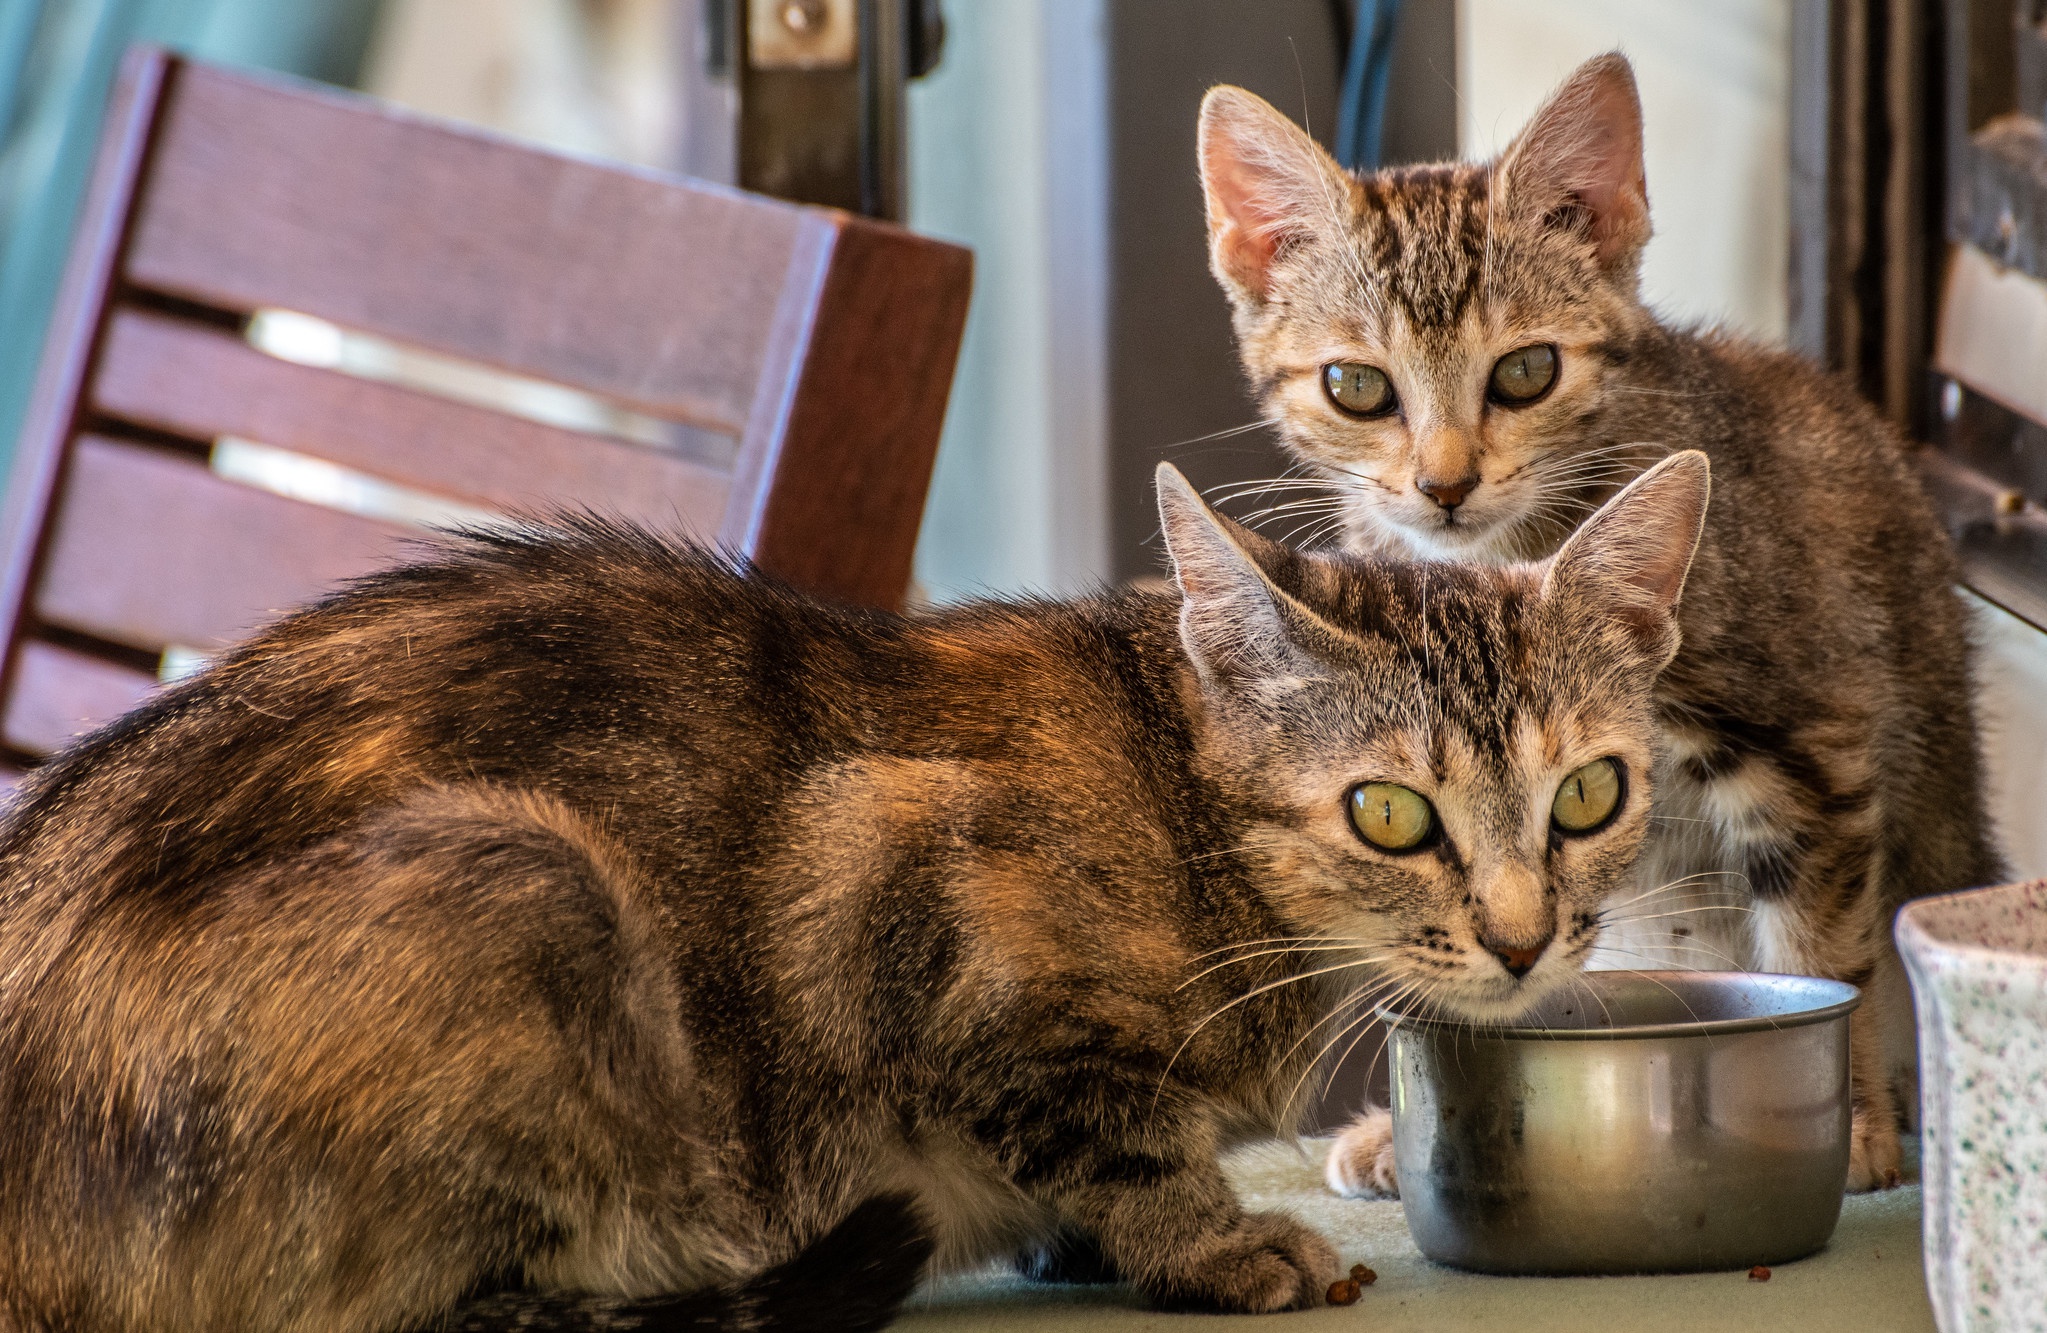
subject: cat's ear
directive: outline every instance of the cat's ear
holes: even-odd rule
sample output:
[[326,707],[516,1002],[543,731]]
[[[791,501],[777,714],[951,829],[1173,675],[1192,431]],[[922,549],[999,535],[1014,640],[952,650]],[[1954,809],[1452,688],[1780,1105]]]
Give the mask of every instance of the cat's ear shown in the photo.
[[1276,545],[1212,510],[1177,469],[1163,461],[1155,471],[1161,524],[1183,599],[1180,620],[1182,642],[1205,682],[1268,682],[1313,674],[1307,647],[1336,636],[1324,621],[1271,581],[1260,562],[1278,557]]
[[1637,477],[1581,526],[1551,560],[1543,578],[1543,595],[1566,597],[1588,602],[1617,621],[1660,666],[1678,650],[1677,608],[1700,537],[1710,494],[1710,467],[1706,454],[1690,449],[1671,455]]
[[1220,84],[1205,95],[1199,118],[1198,155],[1206,200],[1212,271],[1231,295],[1262,303],[1268,293],[1271,264],[1284,244],[1341,225],[1354,185],[1340,167],[1311,137],[1267,101],[1241,88]]
[[1493,177],[1501,198],[1510,206],[1580,232],[1591,242],[1602,265],[1610,272],[1634,273],[1651,232],[1644,171],[1641,108],[1631,65],[1619,52],[1608,52],[1581,65],[1545,102],[1497,161]]

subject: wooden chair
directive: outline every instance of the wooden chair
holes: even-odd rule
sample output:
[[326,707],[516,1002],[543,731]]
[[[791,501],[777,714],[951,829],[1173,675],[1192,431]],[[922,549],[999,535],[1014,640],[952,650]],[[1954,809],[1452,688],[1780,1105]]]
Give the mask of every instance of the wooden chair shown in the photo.
[[[399,558],[417,529],[244,486],[208,466],[215,440],[249,439],[395,485],[489,511],[578,503],[713,539],[772,572],[840,600],[893,606],[904,591],[966,310],[972,258],[965,250],[842,213],[565,157],[417,118],[354,95],[227,71],[139,47],[118,82],[8,492],[0,577],[0,758],[25,766],[145,696],[165,650],[215,650],[342,579]],[[638,416],[676,424],[673,447],[654,447],[265,355],[240,335],[252,311],[295,311],[396,344],[575,389]]]

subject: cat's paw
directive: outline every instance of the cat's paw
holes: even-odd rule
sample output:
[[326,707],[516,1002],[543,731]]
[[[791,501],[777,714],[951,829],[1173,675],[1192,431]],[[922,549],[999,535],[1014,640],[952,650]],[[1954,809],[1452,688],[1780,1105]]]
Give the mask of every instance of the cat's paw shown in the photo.
[[1852,1193],[1894,1188],[1901,1183],[1902,1150],[1898,1131],[1892,1115],[1870,1115],[1858,1107],[1852,1119],[1850,1163],[1846,1189]]
[[1167,1271],[1147,1284],[1154,1301],[1160,1308],[1238,1313],[1264,1313],[1307,1308],[1321,1304],[1337,1273],[1337,1253],[1322,1236],[1292,1217],[1278,1213],[1249,1213],[1227,1232],[1172,1258]]
[[1345,1198],[1385,1198],[1399,1196],[1393,1145],[1391,1112],[1385,1108],[1368,1108],[1333,1141],[1325,1166],[1325,1180],[1332,1191]]

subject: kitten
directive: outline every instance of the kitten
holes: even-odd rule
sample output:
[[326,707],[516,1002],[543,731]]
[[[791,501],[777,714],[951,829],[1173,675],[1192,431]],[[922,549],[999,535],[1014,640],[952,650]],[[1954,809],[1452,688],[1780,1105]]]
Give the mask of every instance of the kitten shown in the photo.
[[[1718,492],[1684,604],[1684,649],[1658,685],[1657,825],[1628,903],[1615,903],[1615,960],[1623,965],[1724,966],[1835,977],[1871,990],[1853,1025],[1855,1128],[1851,1188],[1895,1182],[1899,1159],[1894,1078],[1910,1077],[1912,1021],[1888,926],[1902,899],[1998,879],[1984,812],[1967,639],[1952,556],[1896,433],[1840,380],[1795,357],[1722,332],[1668,328],[1640,301],[1637,266],[1650,233],[1637,94],[1627,61],[1616,53],[1590,61],[1569,78],[1496,161],[1347,174],[1282,114],[1242,89],[1216,87],[1202,106],[1200,145],[1214,271],[1230,299],[1246,375],[1289,450],[1322,483],[1350,550],[1430,559],[1527,560],[1553,550],[1604,497],[1672,448],[1701,448],[1712,458]],[[1338,1141],[1330,1182],[1345,1194],[1394,1188],[1388,1117],[1374,1111]]]
[[969,606],[907,617],[829,607],[642,532],[595,522],[481,533],[298,613],[33,773],[0,832],[0,1329],[114,1333],[180,1330],[871,1328],[886,1323],[927,1259],[945,1271],[1081,1234],[1160,1305],[1259,1312],[1314,1304],[1336,1272],[1332,1247],[1293,1218],[1243,1210],[1216,1163],[1229,1143],[1285,1128],[1358,978],[1381,978],[1476,1016],[1509,1013],[1571,976],[1648,825],[1653,681],[1677,646],[1676,605],[1706,506],[1706,461],[1686,453],[1641,478],[1548,563],[1446,570],[1291,552],[1210,514],[1175,471],[1160,470],[1161,516],[1181,590]]

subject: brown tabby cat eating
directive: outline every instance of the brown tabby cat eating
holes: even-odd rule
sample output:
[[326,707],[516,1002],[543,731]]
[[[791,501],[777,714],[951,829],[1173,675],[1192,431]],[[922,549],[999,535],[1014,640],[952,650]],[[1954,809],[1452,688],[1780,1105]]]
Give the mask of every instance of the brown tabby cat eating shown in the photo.
[[[1711,456],[1717,493],[1683,608],[1683,650],[1658,685],[1657,821],[1628,902],[1615,904],[1615,956],[1625,963],[1739,967],[1833,977],[1871,989],[1852,1027],[1855,1125],[1851,1188],[1895,1182],[1899,1160],[1895,1079],[1910,1074],[1911,1018],[1888,927],[1902,899],[1996,880],[1999,862],[1986,833],[1965,624],[1950,551],[1894,432],[1844,384],[1797,358],[1724,333],[1669,328],[1640,301],[1637,265],[1650,234],[1638,97],[1626,59],[1607,54],[1576,70],[1495,162],[1406,167],[1353,178],[1272,106],[1237,88],[1214,88],[1202,107],[1201,150],[1214,271],[1230,298],[1246,374],[1289,449],[1326,488],[1321,504],[1355,551],[1429,559],[1528,560],[1553,550],[1612,490],[1676,447]],[[1387,1115],[1369,1112],[1333,1149],[1328,1176],[1341,1193],[1395,1188]]]
[[968,606],[908,617],[827,607],[651,534],[592,521],[481,533],[300,612],[33,773],[0,830],[0,1331],[89,1333],[881,1327],[928,1263],[950,1270],[1081,1234],[1160,1305],[1263,1312],[1315,1303],[1337,1271],[1331,1246],[1289,1216],[1244,1211],[1217,1165],[1229,1143],[1286,1127],[1346,999],[1371,980],[1480,1018],[1517,1011],[1576,973],[1649,824],[1653,683],[1678,645],[1676,607],[1706,507],[1706,460],[1688,452],[1643,475],[1545,563],[1450,569],[1291,552],[1210,514],[1177,473],[1161,469],[1160,512],[1182,590]]

